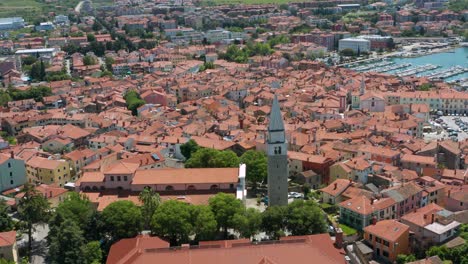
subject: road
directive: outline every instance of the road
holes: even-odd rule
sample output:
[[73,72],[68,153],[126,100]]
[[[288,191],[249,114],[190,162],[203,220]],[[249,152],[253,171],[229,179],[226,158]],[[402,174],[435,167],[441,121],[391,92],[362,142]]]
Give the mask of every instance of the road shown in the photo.
[[[33,247],[32,258],[30,262],[32,264],[42,264],[46,263],[45,258],[47,254],[47,245],[46,238],[49,232],[49,228],[47,224],[42,225],[35,225],[35,230],[33,233]],[[28,235],[24,234],[21,240],[18,241],[18,247],[27,247]]]

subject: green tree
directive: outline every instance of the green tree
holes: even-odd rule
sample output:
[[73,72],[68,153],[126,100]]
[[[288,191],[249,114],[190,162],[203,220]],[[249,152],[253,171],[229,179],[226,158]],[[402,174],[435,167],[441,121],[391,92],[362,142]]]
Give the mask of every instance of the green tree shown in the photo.
[[209,206],[203,205],[199,205],[197,206],[191,206],[191,223],[193,223],[194,232],[195,236],[195,240],[201,241],[202,240],[214,240],[218,229],[217,228],[217,223],[214,215]]
[[127,107],[130,111],[131,110],[133,115],[137,115],[138,114],[137,109],[141,106],[145,104],[145,101],[141,99],[139,94],[135,90],[131,90],[127,92],[124,97],[126,101]]
[[229,150],[225,151],[219,151],[215,149],[207,148],[199,148],[196,152],[192,153],[190,159],[186,160],[185,167],[188,168],[218,168],[235,167],[239,166],[239,159],[235,153]]
[[84,263],[83,252],[83,247],[85,242],[83,237],[83,233],[79,227],[74,221],[69,219],[65,219],[61,224],[58,232],[54,234],[54,236],[49,236],[49,250],[48,254],[49,262],[55,264],[67,264]]
[[1,92],[0,95],[0,105],[3,106],[7,105],[8,102],[12,101],[12,100],[11,96],[7,93],[5,92]]
[[111,72],[112,72],[112,64],[116,63],[115,62],[115,60],[111,57],[106,57],[105,60],[106,69]]
[[222,193],[219,193],[209,199],[209,205],[214,214],[216,220],[218,224],[218,229],[221,228],[224,233],[224,238],[227,238],[229,228],[235,228],[235,218],[234,218],[236,214],[242,214],[244,210],[244,207],[241,201],[237,199],[234,195]]
[[420,91],[429,91],[431,89],[432,85],[431,83],[425,83],[421,85],[420,85],[418,89]]
[[90,55],[87,55],[83,57],[83,61],[84,65],[93,65],[97,64],[97,62],[94,57]]
[[156,211],[153,217],[151,224],[151,230],[153,234],[163,237],[169,240],[171,245],[175,246],[188,241],[189,237],[193,232],[193,226],[191,222],[191,218],[190,205],[186,203],[180,201],[174,200],[170,200],[161,204]]
[[323,214],[321,210],[317,204],[312,200],[307,201],[301,200],[296,200],[287,206],[288,211],[286,228],[294,235],[304,235],[322,233],[326,231],[326,225]]
[[92,42],[97,40],[96,39],[94,35],[95,34],[87,34],[87,38],[88,42]]
[[141,210],[135,204],[130,201],[117,201],[112,203],[103,210],[101,217],[105,232],[110,236],[112,241],[116,241],[125,238],[130,238],[136,236],[142,229],[142,217]]
[[6,204],[5,200],[4,200],[0,198],[0,232],[4,232],[13,230],[14,224],[13,220],[12,219],[8,214],[8,208]]
[[45,65],[42,59],[40,61],[40,79],[38,79],[42,81],[45,80],[46,74],[45,69]]
[[350,49],[351,48],[348,48],[341,50],[340,53],[342,56],[346,56],[350,57],[351,56],[355,56],[355,54],[354,50]]
[[412,262],[417,260],[415,256],[411,254],[409,255],[399,254],[396,259],[397,264],[404,264],[410,262]]
[[28,56],[24,58],[23,57],[21,61],[23,66],[26,65],[31,65],[37,62],[37,58],[34,56]]
[[20,199],[18,203],[18,207],[19,219],[24,222],[25,226],[28,236],[28,253],[29,259],[31,259],[32,247],[32,243],[33,239],[32,234],[34,230],[34,224],[47,222],[49,215],[50,205],[44,196],[35,189],[33,185],[26,183],[23,190],[24,194]]
[[249,208],[242,214],[236,214],[233,220],[235,223],[234,229],[239,232],[242,237],[251,239],[250,238],[255,235],[260,231],[262,222],[262,217],[261,212],[254,208]]
[[99,241],[91,241],[83,246],[82,250],[83,252],[84,262],[87,264],[97,264],[102,262],[103,257],[102,252]]
[[65,218],[74,221],[82,230],[90,224],[93,214],[95,210],[92,204],[89,200],[85,195],[81,195],[75,192],[70,192],[66,198],[55,210],[57,214],[61,214]]
[[144,220],[144,226],[145,228],[149,228],[151,221],[152,218],[155,212],[160,204],[160,197],[158,193],[154,192],[151,188],[147,187],[145,187],[143,191],[140,193],[139,197],[139,201],[142,202],[141,210],[142,212],[142,216]]
[[249,150],[243,154],[240,158],[240,162],[246,164],[247,169],[246,172],[246,179],[253,184],[253,188],[256,189],[258,182],[264,181],[267,177],[267,158],[264,152],[253,150]]
[[284,235],[284,230],[286,227],[287,222],[288,208],[285,206],[269,206],[262,214],[262,229],[270,238],[274,239],[278,239]]
[[187,160],[191,158],[192,153],[196,152],[200,147],[198,145],[194,140],[190,139],[190,140],[180,146],[180,149],[182,154]]

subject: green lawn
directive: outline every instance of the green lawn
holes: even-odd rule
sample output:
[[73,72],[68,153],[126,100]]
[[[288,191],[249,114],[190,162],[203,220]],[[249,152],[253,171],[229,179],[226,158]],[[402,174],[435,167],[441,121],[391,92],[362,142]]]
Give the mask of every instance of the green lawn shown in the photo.
[[26,21],[35,17],[40,13],[41,9],[40,3],[39,3],[34,0],[0,0],[0,17],[9,17],[18,16],[23,17]]
[[357,233],[357,230],[344,224],[339,224],[339,226],[342,230],[343,232],[346,236],[350,236],[353,235]]
[[109,6],[114,4],[114,0],[93,0],[93,6],[96,7],[105,6]]

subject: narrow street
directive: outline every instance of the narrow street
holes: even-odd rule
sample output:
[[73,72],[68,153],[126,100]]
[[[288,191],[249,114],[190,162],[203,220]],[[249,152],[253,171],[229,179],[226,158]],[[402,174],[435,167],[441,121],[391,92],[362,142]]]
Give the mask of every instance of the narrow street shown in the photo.
[[[49,227],[46,223],[42,225],[35,225],[35,230],[33,233],[33,247],[32,258],[30,263],[35,264],[42,264],[46,263],[45,258],[47,254],[47,245],[46,238],[49,231]],[[21,240],[18,241],[18,246],[23,248],[27,248],[28,239],[28,235],[24,234]]]

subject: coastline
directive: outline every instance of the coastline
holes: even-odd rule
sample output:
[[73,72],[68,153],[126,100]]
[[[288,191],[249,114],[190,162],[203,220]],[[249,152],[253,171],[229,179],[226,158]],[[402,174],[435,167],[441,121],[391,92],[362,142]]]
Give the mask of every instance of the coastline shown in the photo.
[[[426,56],[439,53],[449,53],[450,51],[454,51],[454,50],[466,46],[457,45],[453,45],[445,48],[440,48],[428,50],[423,53],[417,53],[409,52],[407,53],[403,52],[399,54],[395,54],[394,56],[391,57],[404,58],[414,58]],[[405,54],[408,54],[406,57]]]

